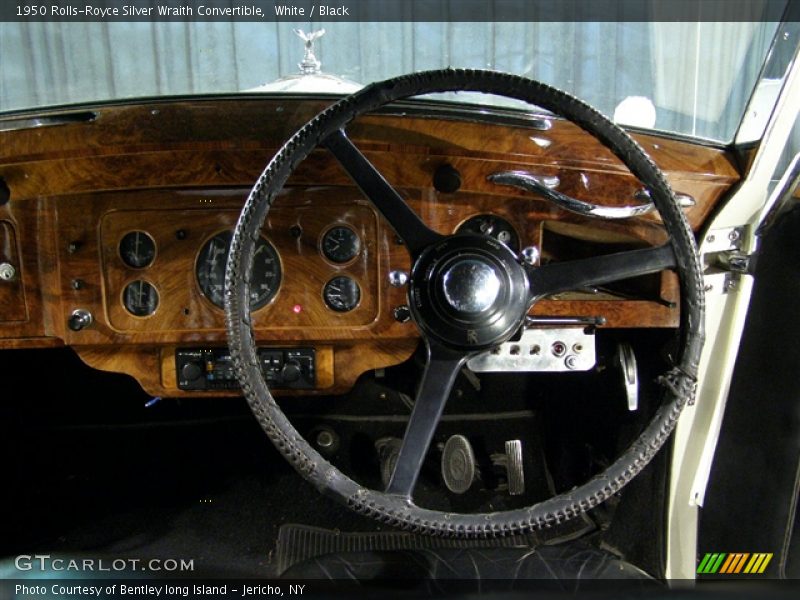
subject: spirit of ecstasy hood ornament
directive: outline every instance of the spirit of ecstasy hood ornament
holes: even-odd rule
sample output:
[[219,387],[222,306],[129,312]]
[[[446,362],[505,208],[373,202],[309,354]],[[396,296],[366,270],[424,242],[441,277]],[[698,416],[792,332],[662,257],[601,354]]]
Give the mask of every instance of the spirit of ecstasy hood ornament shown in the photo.
[[321,37],[325,34],[325,29],[323,29],[307,33],[299,28],[292,31],[301,39],[305,42],[305,53],[303,59],[298,65],[302,74],[316,74],[320,73],[321,62],[316,57],[313,51],[313,44],[315,40]]
[[321,72],[321,63],[315,55],[314,50],[314,42],[325,34],[325,29],[308,32],[298,29],[292,30],[304,43],[305,47],[303,59],[298,64],[299,72],[285,76],[266,84],[246,90],[250,92],[289,93],[300,94],[349,94],[361,89],[361,85],[343,78]]

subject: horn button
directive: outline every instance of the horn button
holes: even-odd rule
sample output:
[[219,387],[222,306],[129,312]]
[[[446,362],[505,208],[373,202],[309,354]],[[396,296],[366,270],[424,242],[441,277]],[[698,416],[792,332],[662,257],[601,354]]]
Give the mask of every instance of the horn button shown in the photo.
[[442,278],[442,287],[445,298],[451,307],[461,314],[481,313],[490,308],[497,298],[500,291],[501,281],[492,265],[478,258],[457,258],[444,274]]
[[502,343],[519,328],[529,308],[528,279],[515,255],[503,244],[484,235],[460,234],[448,238],[424,251],[413,265],[409,290],[410,306],[419,327],[428,336],[447,346],[465,350],[479,350]]

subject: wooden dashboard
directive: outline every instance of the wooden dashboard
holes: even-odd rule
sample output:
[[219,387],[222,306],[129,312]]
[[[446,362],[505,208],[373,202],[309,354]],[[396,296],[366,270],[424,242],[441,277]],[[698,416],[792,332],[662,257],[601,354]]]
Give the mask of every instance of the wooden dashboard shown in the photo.
[[[0,282],[0,349],[69,345],[92,367],[131,374],[152,395],[180,396],[200,393],[178,389],[175,360],[177,348],[225,346],[224,313],[198,279],[211,239],[232,229],[250,187],[283,140],[329,103],[325,100],[239,98],[129,104],[45,115],[35,122],[20,116],[0,120],[0,179],[10,192],[0,207],[0,262],[13,266],[14,276]],[[574,125],[554,118],[518,118],[514,123],[496,124],[468,118],[432,117],[421,112],[406,114],[377,114],[359,119],[348,130],[350,137],[432,228],[450,234],[472,218],[488,215],[505,219],[522,246],[537,245],[544,260],[560,260],[663,242],[666,236],[656,214],[617,221],[601,221],[566,212],[540,197],[488,181],[488,175],[504,170],[523,170],[541,177],[559,177],[559,191],[583,200],[611,206],[635,204],[641,187],[619,160]],[[350,388],[361,373],[405,361],[418,345],[415,325],[395,319],[395,309],[406,303],[405,290],[388,284],[390,270],[410,270],[409,256],[390,228],[328,153],[319,149],[301,164],[270,212],[262,233],[277,262],[269,276],[279,279],[267,302],[253,313],[258,345],[313,349],[316,354],[316,384],[308,393],[340,393]],[[623,290],[578,291],[541,301],[533,308],[536,315],[605,316],[607,327],[675,327],[679,318],[675,275],[664,272]],[[741,176],[731,156],[719,149],[646,135],[634,136],[666,174],[674,189],[692,199],[685,213],[696,231]],[[356,253],[343,262],[326,257],[325,237],[335,227],[346,227],[358,240]],[[337,310],[326,295],[329,282],[344,277],[356,284],[359,297],[348,310]],[[144,266],[130,265],[121,249],[122,240],[131,232],[141,232],[153,246]],[[459,172],[461,185],[455,194],[436,191],[432,175],[445,164]],[[91,325],[74,332],[67,326],[71,315],[80,309],[92,314]],[[148,314],[140,315],[125,302],[141,300],[145,289],[149,295]]]

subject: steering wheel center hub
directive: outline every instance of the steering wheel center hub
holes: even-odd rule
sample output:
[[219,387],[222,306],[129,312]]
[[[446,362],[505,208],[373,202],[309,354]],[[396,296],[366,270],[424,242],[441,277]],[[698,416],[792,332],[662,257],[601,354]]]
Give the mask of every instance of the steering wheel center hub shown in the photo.
[[472,258],[458,260],[446,270],[442,278],[443,293],[450,306],[460,313],[477,313],[485,311],[491,307],[500,293],[501,281],[492,265],[486,261]]
[[486,236],[471,234],[459,234],[445,239],[423,251],[413,266],[409,291],[411,309],[420,328],[428,335],[448,347],[476,351],[497,345],[512,335],[519,327],[527,311],[527,278],[515,255],[503,244]]

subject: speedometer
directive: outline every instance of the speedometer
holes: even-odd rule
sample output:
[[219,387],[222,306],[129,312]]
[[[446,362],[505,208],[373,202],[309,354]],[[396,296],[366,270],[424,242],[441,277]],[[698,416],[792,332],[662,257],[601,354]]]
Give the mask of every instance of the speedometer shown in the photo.
[[[201,292],[216,306],[224,309],[224,281],[227,258],[233,232],[226,231],[218,234],[206,242],[199,253],[196,263],[196,276]],[[281,267],[277,251],[265,238],[259,238],[254,252],[250,291],[250,310],[256,310],[264,306],[273,299],[279,288],[281,280]]]

